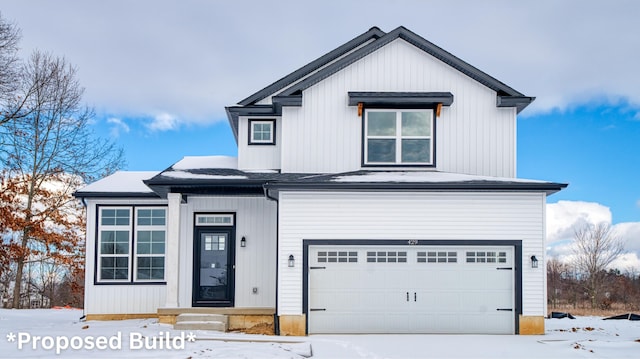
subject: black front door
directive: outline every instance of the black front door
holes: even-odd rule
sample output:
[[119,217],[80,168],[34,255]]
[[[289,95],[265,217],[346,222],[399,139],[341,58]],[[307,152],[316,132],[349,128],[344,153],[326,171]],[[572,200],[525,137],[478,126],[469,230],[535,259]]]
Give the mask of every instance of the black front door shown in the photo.
[[234,302],[235,242],[234,237],[235,233],[232,227],[196,227],[194,242],[194,261],[193,306],[233,306]]

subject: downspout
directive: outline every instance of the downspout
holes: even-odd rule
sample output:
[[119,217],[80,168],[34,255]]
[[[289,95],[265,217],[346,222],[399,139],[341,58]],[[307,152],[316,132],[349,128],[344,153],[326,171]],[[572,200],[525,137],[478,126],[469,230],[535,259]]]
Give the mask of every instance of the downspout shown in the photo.
[[275,305],[274,322],[274,331],[275,335],[280,335],[278,311],[278,283],[279,263],[278,259],[279,243],[279,203],[278,198],[271,196],[267,188],[268,182],[263,185],[264,196],[269,200],[276,202],[276,279]]
[[[85,310],[84,299],[83,297],[83,302],[82,315],[79,319],[80,322],[86,321],[86,315]],[[85,209],[88,208],[88,205],[86,201],[86,199],[83,195],[83,197],[80,197],[81,202]],[[85,250],[85,257],[86,255],[86,248]],[[86,236],[85,239],[86,241]],[[88,221],[87,222],[88,224]],[[86,246],[86,243],[85,244]],[[85,259],[86,261],[86,258]]]

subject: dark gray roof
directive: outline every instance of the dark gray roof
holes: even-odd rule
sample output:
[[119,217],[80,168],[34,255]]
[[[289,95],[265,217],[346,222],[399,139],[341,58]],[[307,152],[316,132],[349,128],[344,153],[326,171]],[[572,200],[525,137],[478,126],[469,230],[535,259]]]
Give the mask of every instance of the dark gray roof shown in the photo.
[[[516,107],[518,113],[529,105],[536,98],[526,96],[493,77],[462,60],[404,27],[401,26],[386,34],[375,26],[370,30],[266,87],[239,102],[239,106],[226,107],[227,115],[235,137],[237,141],[238,116],[245,115],[277,116],[281,114],[281,106],[300,106],[302,101],[301,95],[302,91],[317,83],[393,41],[399,38],[408,42],[491,89],[497,92],[496,106],[501,107]],[[271,105],[255,105],[259,101],[280,91]]]
[[164,198],[168,192],[190,193],[261,194],[264,189],[277,191],[282,190],[355,190],[373,191],[382,190],[405,191],[429,191],[438,190],[467,191],[543,191],[550,195],[567,186],[566,184],[541,181],[468,175],[431,171],[369,171],[365,170],[331,174],[260,172],[243,171],[235,169],[202,169],[183,171],[175,171],[170,168],[154,177],[143,182]]
[[515,178],[506,178],[470,175],[433,171],[377,171],[362,170],[350,172],[309,176],[292,181],[274,181],[265,184],[265,188],[277,190],[363,190],[374,191],[378,190],[411,191],[430,191],[447,190],[458,191],[462,190],[471,191],[544,191],[549,195],[559,191],[567,186],[567,184]]

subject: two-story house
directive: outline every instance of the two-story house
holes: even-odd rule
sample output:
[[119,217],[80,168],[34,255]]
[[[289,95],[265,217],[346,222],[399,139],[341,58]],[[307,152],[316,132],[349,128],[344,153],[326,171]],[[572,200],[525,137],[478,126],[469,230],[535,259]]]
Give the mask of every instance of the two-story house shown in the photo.
[[226,315],[230,329],[248,328],[259,323],[273,325],[277,333],[290,336],[320,333],[543,333],[546,308],[545,275],[545,197],[564,188],[565,184],[516,178],[516,115],[534,100],[481,71],[403,27],[386,33],[375,27],[225,110],[238,145],[238,157],[187,157],[161,172],[118,172],[76,192],[87,206],[86,284],[85,307],[87,319],[111,319],[156,316],[168,324],[184,313],[214,313]]

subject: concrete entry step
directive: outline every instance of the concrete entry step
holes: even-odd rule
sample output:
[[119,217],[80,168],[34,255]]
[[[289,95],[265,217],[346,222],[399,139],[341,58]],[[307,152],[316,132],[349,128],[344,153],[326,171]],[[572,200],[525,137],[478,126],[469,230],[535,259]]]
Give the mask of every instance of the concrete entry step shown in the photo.
[[213,331],[226,332],[226,326],[223,322],[209,321],[181,321],[183,322],[178,322],[174,325],[174,329],[179,330],[206,330]]
[[218,314],[213,314],[191,313],[181,313],[176,318],[176,322],[191,321],[216,321],[226,323],[228,322],[228,318],[226,315]]
[[226,315],[216,314],[185,313],[184,313],[176,316],[176,324],[174,325],[174,329],[183,330],[208,330],[226,332],[228,329],[228,319]]

